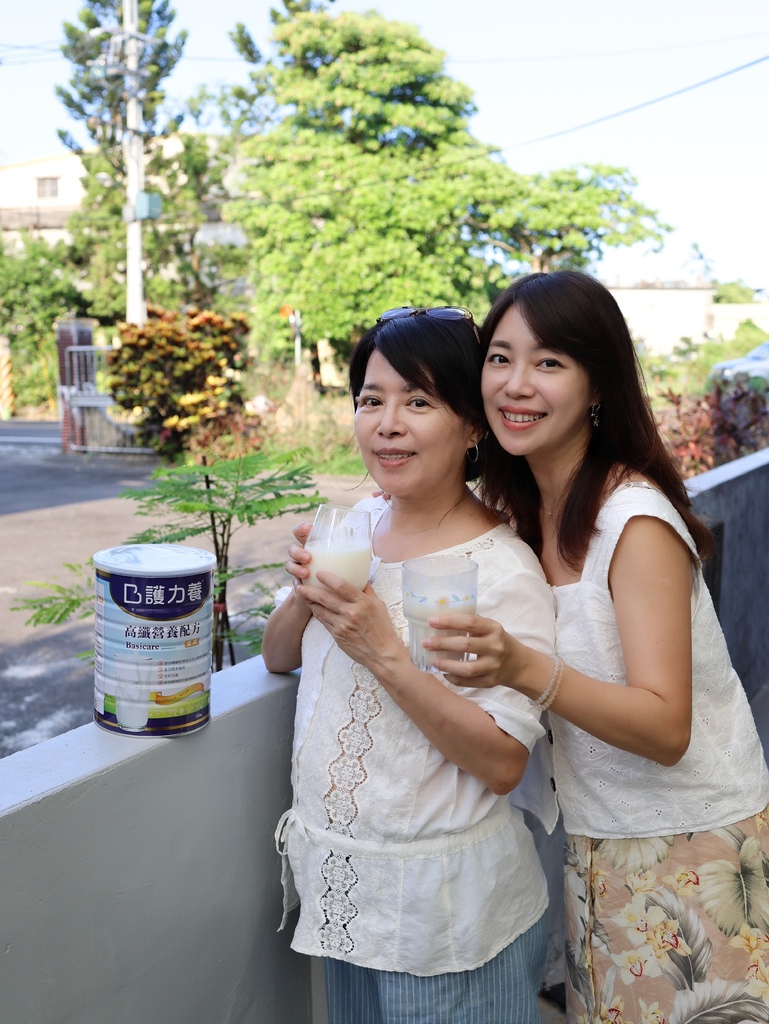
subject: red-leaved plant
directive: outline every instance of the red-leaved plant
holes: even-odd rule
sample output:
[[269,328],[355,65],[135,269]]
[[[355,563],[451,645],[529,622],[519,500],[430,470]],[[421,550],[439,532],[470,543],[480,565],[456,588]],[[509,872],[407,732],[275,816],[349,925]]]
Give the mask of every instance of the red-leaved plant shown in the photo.
[[759,383],[739,378],[732,382],[715,382],[707,394],[701,397],[676,394],[670,390],[661,395],[670,405],[656,411],[658,427],[671,446],[681,465],[683,475],[688,478],[758,450],[769,446],[769,414],[766,391]]

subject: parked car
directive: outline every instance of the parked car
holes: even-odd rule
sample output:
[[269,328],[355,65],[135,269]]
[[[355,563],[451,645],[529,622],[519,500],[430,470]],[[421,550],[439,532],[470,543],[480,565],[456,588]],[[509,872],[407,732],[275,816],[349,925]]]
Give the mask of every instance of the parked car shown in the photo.
[[738,373],[743,373],[750,377],[759,377],[769,381],[769,338],[744,356],[716,363],[710,368],[709,375],[713,378],[727,382],[733,380]]

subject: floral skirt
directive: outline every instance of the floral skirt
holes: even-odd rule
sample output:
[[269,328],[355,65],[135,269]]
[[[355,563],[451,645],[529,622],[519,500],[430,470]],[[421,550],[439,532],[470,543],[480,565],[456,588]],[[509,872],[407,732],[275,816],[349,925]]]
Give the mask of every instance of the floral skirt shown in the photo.
[[568,1020],[572,1024],[736,1024],[743,1022],[769,1022],[769,830],[766,811],[747,820],[706,832],[637,839],[599,840],[570,835],[566,846],[565,909]]

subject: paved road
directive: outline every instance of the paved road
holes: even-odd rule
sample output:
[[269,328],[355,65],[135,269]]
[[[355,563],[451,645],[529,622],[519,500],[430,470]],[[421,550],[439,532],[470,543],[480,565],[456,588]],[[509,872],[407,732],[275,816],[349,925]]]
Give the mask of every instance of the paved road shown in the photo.
[[[98,550],[122,544],[151,521],[134,515],[135,503],[119,496],[125,488],[145,485],[158,462],[154,457],[135,455],[62,454],[56,424],[13,422],[0,424],[0,539],[4,553],[0,593],[0,756],[7,755],[92,720],[93,679],[90,664],[76,656],[93,647],[92,620],[88,619],[58,626],[26,627],[27,613],[11,610],[17,599],[42,594],[30,581],[66,584],[73,579],[65,564],[83,565]],[[295,518],[289,515],[242,529],[233,539],[233,564],[258,565],[282,561]],[[317,488],[324,497],[350,504],[371,491],[369,486],[347,478],[318,477]],[[248,592],[248,582],[233,587],[232,610],[236,613],[254,603]],[[204,539],[195,539],[194,545],[211,548]],[[90,584],[92,571],[86,570],[85,580]]]

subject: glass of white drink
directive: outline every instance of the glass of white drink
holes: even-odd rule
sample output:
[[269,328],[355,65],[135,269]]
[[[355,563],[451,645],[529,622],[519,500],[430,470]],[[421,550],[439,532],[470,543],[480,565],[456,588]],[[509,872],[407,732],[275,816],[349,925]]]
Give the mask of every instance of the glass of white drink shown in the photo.
[[126,650],[113,653],[116,693],[116,719],[122,730],[129,732],[141,732],[147,727],[150,697],[155,666],[153,655]]
[[452,636],[462,635],[460,631],[432,629],[427,623],[428,617],[448,613],[475,613],[477,605],[478,564],[466,557],[446,555],[430,555],[404,561],[402,565],[403,595],[403,612],[409,626],[409,645],[411,661],[420,669],[433,673],[432,660],[437,657],[462,660],[464,655],[454,652],[425,650],[421,642],[428,637],[438,635]]
[[317,570],[327,570],[344,579],[356,587],[364,589],[369,576],[372,554],[371,519],[368,511],[326,503],[319,507],[304,548],[311,553],[310,575],[306,582],[315,586],[324,587],[316,578]]

